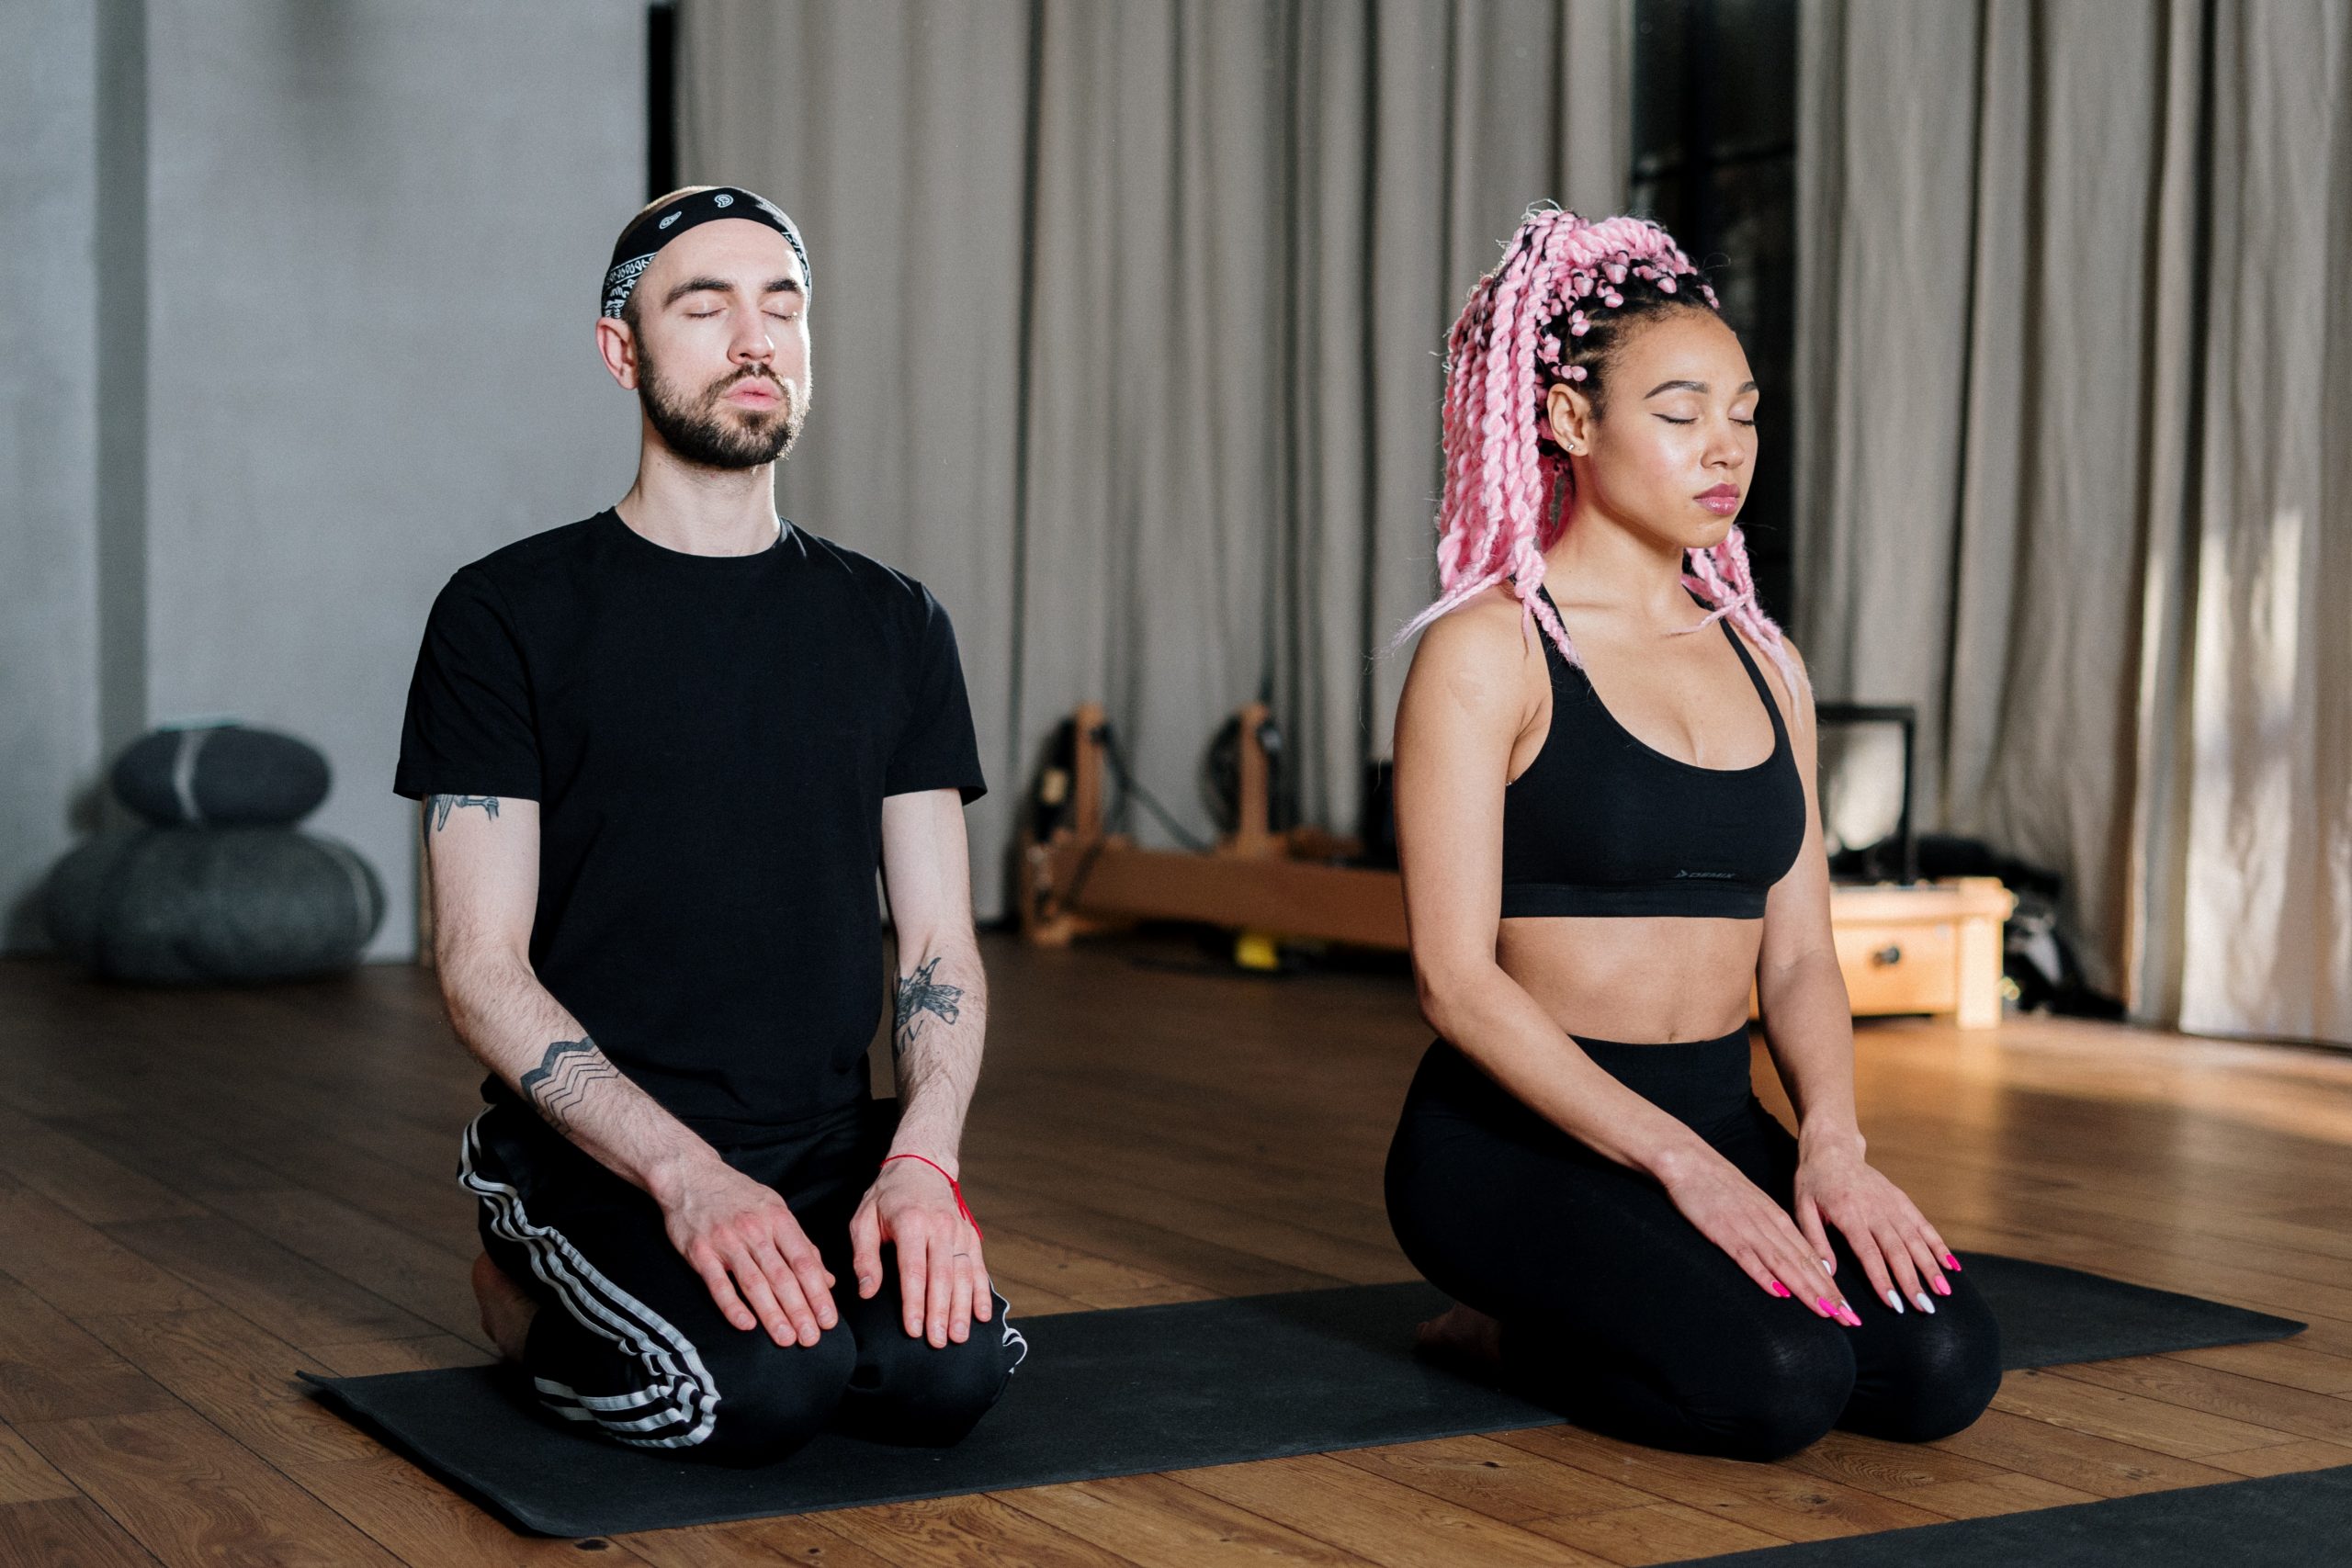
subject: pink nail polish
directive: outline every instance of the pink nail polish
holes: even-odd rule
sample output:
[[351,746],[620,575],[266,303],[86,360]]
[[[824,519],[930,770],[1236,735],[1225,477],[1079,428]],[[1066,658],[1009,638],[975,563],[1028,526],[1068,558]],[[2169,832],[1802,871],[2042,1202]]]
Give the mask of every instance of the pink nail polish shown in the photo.
[[1772,1294],[1779,1298],[1789,1298],[1792,1294],[1788,1288],[1778,1280],[1770,1281],[1770,1288]]
[[1838,1317],[1839,1310],[1837,1303],[1829,1298],[1819,1298],[1816,1303],[1819,1309],[1826,1314],[1835,1318]]
[[1939,1276],[1931,1280],[1931,1287],[1939,1295],[1951,1296],[1951,1288],[1946,1280]]
[[1948,1253],[1940,1259],[1944,1267],[1954,1271],[1962,1271],[1962,1266],[1956,1257]]

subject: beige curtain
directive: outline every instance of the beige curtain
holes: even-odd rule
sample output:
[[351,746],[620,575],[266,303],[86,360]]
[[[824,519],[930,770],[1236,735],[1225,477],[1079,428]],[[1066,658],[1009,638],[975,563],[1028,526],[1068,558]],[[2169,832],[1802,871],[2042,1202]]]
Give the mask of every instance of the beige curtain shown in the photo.
[[681,6],[679,122],[681,175],[688,183],[736,183],[769,195],[791,212],[811,247],[813,387],[811,422],[781,475],[779,504],[795,521],[917,576],[933,588],[954,616],[991,791],[968,815],[980,908],[998,907],[1019,781],[1010,767],[1005,727],[1016,626],[1013,562],[1023,357],[1021,305],[1031,6],[1026,0],[855,0],[854,5],[751,3]]
[[1923,818],[2063,872],[2089,977],[2145,1017],[2215,1032],[2352,1042],[2352,764],[2344,705],[2352,693],[2352,499],[2343,434],[2352,429],[2352,339],[2338,283],[2352,222],[2352,20],[2331,0],[2253,5],[1810,0],[1804,12],[1800,143],[1799,632],[1824,694],[1920,705]]
[[682,175],[761,187],[796,214],[816,267],[817,414],[781,485],[790,515],[924,577],[956,614],[994,794],[973,815],[980,908],[1001,913],[1015,800],[1051,728],[1080,700],[1102,700],[1139,774],[1193,834],[1211,831],[1196,780],[1207,739],[1236,705],[1266,697],[1290,737],[1291,787],[1305,818],[1352,828],[1363,760],[1385,752],[1402,660],[1373,657],[1430,593],[1441,344],[1458,301],[1532,200],[1613,211],[1625,189],[1630,0],[961,0],[952,6],[909,0],[684,0],[680,14]]

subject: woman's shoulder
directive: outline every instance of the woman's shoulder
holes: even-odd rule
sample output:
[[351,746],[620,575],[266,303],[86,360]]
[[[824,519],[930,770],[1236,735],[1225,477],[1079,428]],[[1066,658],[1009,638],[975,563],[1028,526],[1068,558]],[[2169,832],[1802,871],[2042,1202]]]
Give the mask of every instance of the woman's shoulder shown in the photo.
[[1408,698],[1414,685],[1445,690],[1457,701],[1480,710],[1492,704],[1518,715],[1539,697],[1538,684],[1544,673],[1544,655],[1519,598],[1506,586],[1498,586],[1486,590],[1430,625],[1423,632],[1414,655]]
[[1507,585],[1498,584],[1485,590],[1430,625],[1421,636],[1416,660],[1448,663],[1462,660],[1481,662],[1509,656],[1515,660],[1522,649],[1525,609],[1521,602]]

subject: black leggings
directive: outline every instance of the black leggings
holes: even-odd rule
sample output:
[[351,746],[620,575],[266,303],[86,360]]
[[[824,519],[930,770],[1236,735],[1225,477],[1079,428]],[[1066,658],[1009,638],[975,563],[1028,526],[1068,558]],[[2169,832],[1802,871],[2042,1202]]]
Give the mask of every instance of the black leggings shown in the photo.
[[[1434,1285],[1501,1323],[1504,1373],[1510,1385],[1584,1427],[1657,1447],[1752,1460],[1778,1459],[1805,1447],[1834,1427],[1899,1441],[1928,1441],[1968,1427],[1990,1402],[2000,1379],[1997,1325],[1964,1272],[1951,1276],[1951,1296],[1899,1315],[1874,1296],[1843,1238],[1829,1227],[1840,1282],[1862,1325],[1848,1329],[1793,1301],[1770,1296],[1684,1217],[1652,1179],[1607,1160],[1520,1102],[1442,1040],[1430,1046],[1413,1081],[1385,1168],[1386,1205],[1406,1254]],[[1783,1208],[1791,1205],[1797,1142],[1752,1095],[1746,1029],[1712,1042],[1656,1045],[1577,1040],[1593,1059],[1628,1087],[1685,1122]]]
[[833,1293],[841,1318],[813,1347],[778,1347],[763,1329],[738,1330],[721,1315],[702,1279],[675,1250],[655,1202],[511,1101],[492,1106],[466,1132],[459,1179],[479,1201],[479,1230],[491,1258],[539,1302],[523,1359],[542,1407],[579,1430],[673,1457],[761,1464],[788,1454],[826,1426],[898,1445],[948,1445],[964,1436],[994,1404],[1027,1348],[998,1295],[991,1323],[973,1322],[967,1341],[936,1349],[904,1331],[894,1248],[883,1248],[884,1285],[870,1301],[856,1296],[846,1226],[894,1134],[896,1102],[863,1101],[753,1145],[721,1149],[729,1165],[779,1192],[840,1281]]

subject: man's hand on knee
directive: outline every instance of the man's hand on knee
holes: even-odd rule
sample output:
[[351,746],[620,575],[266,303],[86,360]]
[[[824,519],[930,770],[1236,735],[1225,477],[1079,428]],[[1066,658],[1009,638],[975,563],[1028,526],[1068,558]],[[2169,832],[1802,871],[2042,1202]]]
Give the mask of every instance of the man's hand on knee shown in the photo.
[[852,1219],[853,1265],[861,1299],[871,1299],[883,1283],[880,1248],[885,1242],[895,1245],[901,1286],[902,1325],[910,1337],[923,1337],[935,1348],[967,1340],[972,1321],[989,1322],[994,1308],[978,1230],[964,1212],[958,1194],[943,1171],[917,1158],[887,1162]]
[[812,1346],[840,1320],[830,1292],[836,1280],[783,1200],[774,1190],[714,1159],[662,1197],[666,1230],[673,1246],[701,1276],[726,1321],[741,1330],[763,1327],[778,1346]]

